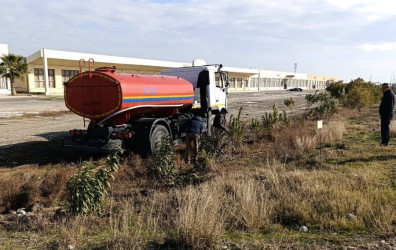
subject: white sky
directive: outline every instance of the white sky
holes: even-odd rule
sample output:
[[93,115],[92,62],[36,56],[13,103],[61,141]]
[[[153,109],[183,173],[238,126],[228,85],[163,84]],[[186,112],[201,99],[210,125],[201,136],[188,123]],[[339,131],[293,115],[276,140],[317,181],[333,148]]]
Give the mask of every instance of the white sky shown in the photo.
[[288,71],[294,71],[294,63],[297,63],[297,72],[332,75],[348,81],[360,77],[366,80],[388,82],[396,78],[396,1],[392,0],[237,0],[233,1],[213,0],[85,0],[52,1],[38,0],[0,0],[0,43],[8,43],[10,53],[27,56],[42,48],[161,60],[189,62],[196,58],[205,59],[207,63],[221,63],[227,66],[249,68]]

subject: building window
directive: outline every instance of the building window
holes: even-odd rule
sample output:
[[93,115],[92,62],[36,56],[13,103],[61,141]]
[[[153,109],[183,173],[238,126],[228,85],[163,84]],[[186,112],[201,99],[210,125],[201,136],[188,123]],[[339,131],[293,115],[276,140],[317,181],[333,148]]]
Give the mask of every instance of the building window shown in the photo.
[[237,88],[243,88],[243,85],[242,78],[237,78]]
[[260,87],[270,87],[269,84],[269,79],[268,78],[264,78],[264,79],[260,81]]
[[[38,88],[44,88],[45,86],[44,73],[44,69],[34,68],[35,83],[35,87]],[[48,75],[49,87],[51,88],[55,88],[55,78],[54,69],[48,69]]]
[[235,78],[233,77],[232,76],[229,80],[230,88],[235,88]]
[[257,88],[259,84],[258,83],[260,80],[260,78],[252,78],[251,81],[251,87],[253,88]]
[[73,77],[78,74],[79,74],[79,71],[77,70],[62,70],[62,82],[64,83],[66,82]]

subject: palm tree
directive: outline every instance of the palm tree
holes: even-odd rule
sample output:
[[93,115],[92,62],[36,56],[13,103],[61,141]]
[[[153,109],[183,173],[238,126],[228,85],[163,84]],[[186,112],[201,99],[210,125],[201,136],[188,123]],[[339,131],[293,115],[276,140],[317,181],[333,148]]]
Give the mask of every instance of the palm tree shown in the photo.
[[3,54],[3,55],[0,59],[1,63],[0,64],[0,75],[4,77],[9,78],[11,83],[11,95],[16,95],[16,90],[14,85],[15,81],[15,79],[18,79],[23,80],[28,70],[27,64],[22,56],[12,54],[8,54],[8,55]]

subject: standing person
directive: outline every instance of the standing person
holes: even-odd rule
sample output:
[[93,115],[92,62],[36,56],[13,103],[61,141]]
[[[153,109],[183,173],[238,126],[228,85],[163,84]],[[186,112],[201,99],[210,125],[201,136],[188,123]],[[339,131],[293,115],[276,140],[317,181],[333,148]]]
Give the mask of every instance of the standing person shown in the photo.
[[213,127],[218,130],[227,132],[228,134],[228,131],[226,127],[226,115],[228,112],[226,108],[223,108],[220,112],[216,114],[215,119],[214,117]]
[[379,112],[381,119],[381,134],[382,140],[380,145],[383,146],[388,146],[388,144],[390,137],[390,123],[393,118],[394,108],[395,96],[388,83],[383,83],[381,87],[382,87],[383,97],[379,108]]
[[196,161],[198,157],[199,139],[203,129],[203,125],[201,117],[195,113],[194,117],[192,117],[188,123],[186,139],[186,149],[185,162],[189,164],[191,160],[192,154],[194,158],[194,162]]

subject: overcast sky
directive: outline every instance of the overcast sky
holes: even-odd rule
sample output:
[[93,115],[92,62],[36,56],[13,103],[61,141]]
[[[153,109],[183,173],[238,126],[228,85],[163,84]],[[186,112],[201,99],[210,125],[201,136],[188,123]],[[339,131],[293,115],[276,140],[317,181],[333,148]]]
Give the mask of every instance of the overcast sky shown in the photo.
[[360,77],[366,80],[389,82],[396,78],[396,0],[214,0],[88,0],[48,1],[40,0],[2,0],[0,11],[0,43],[8,44],[10,53],[28,56],[41,48],[160,60],[183,62],[190,62],[194,59],[204,59],[208,63],[221,63],[227,66],[236,67],[287,71],[292,72],[297,62],[297,72],[318,74],[333,75],[347,81]]

